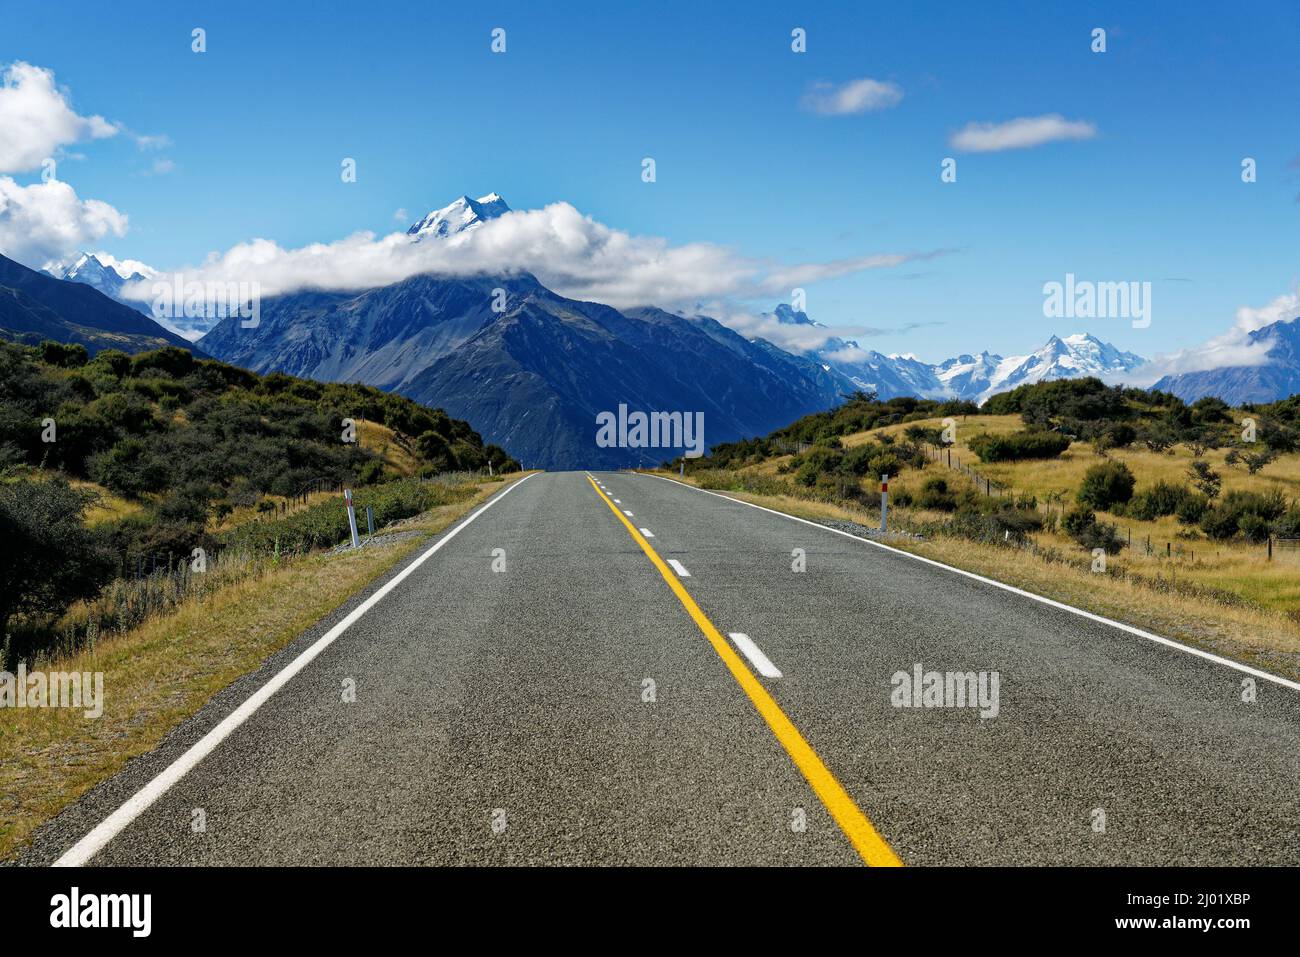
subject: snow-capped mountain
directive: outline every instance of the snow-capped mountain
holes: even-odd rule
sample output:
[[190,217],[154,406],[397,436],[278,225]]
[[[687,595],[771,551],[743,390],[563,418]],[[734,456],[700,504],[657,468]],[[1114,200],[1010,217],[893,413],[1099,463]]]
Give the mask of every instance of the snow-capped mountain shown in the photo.
[[1281,400],[1300,392],[1300,317],[1278,321],[1248,334],[1248,343],[1267,347],[1263,362],[1250,366],[1224,367],[1163,377],[1151,387],[1155,390],[1169,392],[1190,403],[1204,396],[1215,396],[1234,406],[1249,402],[1264,403]]
[[1001,358],[984,354],[990,360],[997,360],[997,364],[976,401],[982,401],[995,392],[1007,391],[1021,385],[1051,380],[1105,375],[1118,372],[1128,372],[1146,363],[1147,359],[1130,352],[1125,352],[1088,334],[1080,333],[1062,339],[1054,335],[1038,350],[1028,355]]
[[408,229],[408,234],[420,239],[428,236],[445,237],[464,232],[478,226],[483,222],[497,217],[511,210],[496,192],[474,199],[464,195],[443,208],[431,212]]
[[83,252],[69,262],[49,264],[42,271],[55,278],[86,284],[115,300],[143,312],[145,307],[139,300],[126,300],[121,295],[122,288],[128,283],[150,279],[156,274],[150,269],[146,272],[136,270],[128,275],[116,268],[119,264],[115,260],[107,264],[98,256]]
[[[1141,356],[1123,351],[1088,334],[1074,334],[1063,339],[1054,335],[1039,349],[1026,355],[1003,357],[985,351],[976,356],[965,354],[931,365],[910,354],[885,355],[862,347],[856,342],[831,335],[808,355],[823,363],[825,367],[848,377],[860,388],[876,392],[882,399],[903,395],[931,398],[951,398],[982,402],[993,394],[1038,381],[1095,376],[1131,371],[1147,361]],[[804,326],[830,331],[827,327],[782,303],[772,315],[781,325]]]

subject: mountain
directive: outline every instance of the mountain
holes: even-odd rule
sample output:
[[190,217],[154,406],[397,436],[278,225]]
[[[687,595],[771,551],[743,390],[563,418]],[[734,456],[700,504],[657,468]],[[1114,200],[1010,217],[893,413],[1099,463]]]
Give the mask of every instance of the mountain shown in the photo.
[[497,217],[510,210],[504,200],[495,191],[476,200],[464,195],[447,206],[431,212],[408,229],[408,234],[418,238],[431,236],[444,237],[461,233],[478,226],[483,222]]
[[103,349],[115,348],[134,353],[156,349],[170,345],[194,350],[190,342],[161,326],[148,316],[116,301],[86,282],[64,280],[30,269],[0,254],[0,337],[28,343],[49,339],[83,345],[93,354]]
[[96,256],[82,252],[78,257],[66,264],[54,264],[41,270],[54,278],[86,284],[112,299],[143,312],[146,306],[138,300],[125,300],[121,294],[122,288],[129,282],[144,281],[154,277],[137,272],[127,276],[114,267],[104,263]]
[[[277,371],[327,381],[363,382],[396,392],[473,423],[488,441],[504,446],[529,467],[611,467],[658,462],[678,454],[668,449],[601,448],[596,445],[597,415],[626,405],[630,410],[704,413],[705,444],[762,434],[806,413],[835,405],[852,384],[810,358],[792,355],[764,341],[752,342],[709,317],[678,315],[651,308],[622,312],[601,304],[566,299],[525,274],[511,277],[414,277],[390,286],[354,293],[301,292],[262,300],[260,326],[244,330],[235,319],[225,319],[200,341],[204,349],[223,360],[259,372]],[[505,290],[505,310],[494,312],[495,289]]]
[[1300,316],[1292,319],[1280,321],[1248,334],[1248,342],[1266,349],[1263,363],[1251,366],[1228,367],[1162,377],[1151,387],[1156,390],[1172,393],[1188,403],[1205,396],[1215,396],[1234,406],[1246,403],[1267,403],[1283,399],[1300,392]]
[[[1054,379],[1097,376],[1134,369],[1147,361],[1140,356],[1119,349],[1088,334],[1076,334],[1063,339],[1053,335],[1041,348],[1031,354],[1004,358],[984,351],[977,356],[962,355],[931,366],[910,354],[887,355],[863,348],[855,341],[829,336],[821,346],[806,354],[853,381],[858,388],[876,392],[881,399],[907,395],[928,398],[948,398],[982,402],[993,394],[1024,384]],[[777,306],[772,316],[783,325],[829,329],[783,303]]]

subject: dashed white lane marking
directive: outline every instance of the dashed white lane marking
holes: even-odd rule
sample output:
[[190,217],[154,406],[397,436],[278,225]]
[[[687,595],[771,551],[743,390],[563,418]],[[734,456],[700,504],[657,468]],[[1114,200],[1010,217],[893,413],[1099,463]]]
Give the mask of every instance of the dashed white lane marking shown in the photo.
[[248,719],[269,699],[372,608],[483,513],[538,473],[534,472],[506,488],[448,531],[429,548],[392,578],[286,666],[217,725],[61,856],[53,866],[83,866]]
[[746,657],[763,676],[770,678],[782,678],[782,674],[749,636],[743,633],[728,633],[731,639]]
[[647,538],[655,538],[654,534],[646,528],[640,528],[639,531]]
[[617,504],[621,504],[621,500],[616,498],[612,500]]
[[1146,640],[1276,684],[1300,692],[1300,683],[1182,643],[1098,614],[971,572],[838,529],[783,512],[706,489],[702,489],[664,476],[649,476],[693,491],[717,497],[733,503],[767,512],[780,517],[861,542],[880,550],[935,567],[1022,597],[1116,629]]
[[677,559],[667,559],[667,562],[681,578],[691,577],[690,573]]
[[629,517],[634,517],[632,512],[627,510],[623,510],[623,514]]

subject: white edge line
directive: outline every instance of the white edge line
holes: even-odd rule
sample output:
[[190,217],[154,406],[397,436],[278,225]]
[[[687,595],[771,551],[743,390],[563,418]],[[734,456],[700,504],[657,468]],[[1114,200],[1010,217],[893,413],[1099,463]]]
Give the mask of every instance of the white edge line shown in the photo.
[[83,866],[200,762],[327,647],[419,567],[480,515],[537,473],[531,473],[500,492],[446,534],[286,666],[217,725],[61,856],[53,865],[57,867]]
[[759,672],[764,676],[770,678],[782,678],[782,674],[749,636],[743,633],[729,633],[729,636]]
[[680,561],[671,558],[666,560],[667,562],[679,576],[684,578],[688,577],[692,577],[690,572],[684,567]]
[[1182,643],[1106,617],[959,568],[838,529],[780,511],[709,490],[690,485],[668,477],[644,473],[635,473],[670,482],[678,486],[722,498],[733,503],[755,508],[829,532],[837,534],[992,586],[1154,642],[1288,688],[1300,692],[1300,683]]

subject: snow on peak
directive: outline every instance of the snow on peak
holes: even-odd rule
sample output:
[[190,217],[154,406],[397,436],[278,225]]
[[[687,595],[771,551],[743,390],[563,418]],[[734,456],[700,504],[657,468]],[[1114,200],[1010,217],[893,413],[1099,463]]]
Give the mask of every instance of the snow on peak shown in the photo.
[[445,237],[464,232],[511,210],[499,194],[493,192],[474,200],[467,195],[462,196],[443,208],[433,211],[408,229],[408,235],[418,238],[429,236]]

